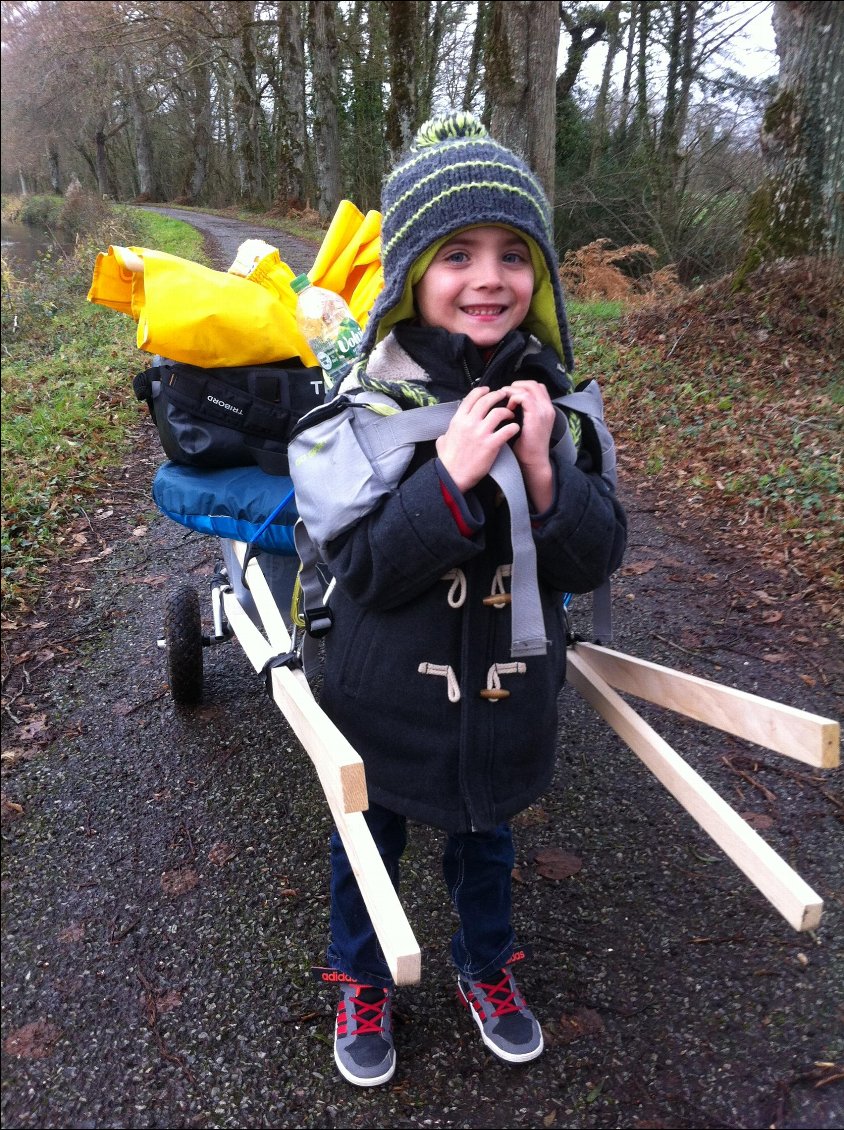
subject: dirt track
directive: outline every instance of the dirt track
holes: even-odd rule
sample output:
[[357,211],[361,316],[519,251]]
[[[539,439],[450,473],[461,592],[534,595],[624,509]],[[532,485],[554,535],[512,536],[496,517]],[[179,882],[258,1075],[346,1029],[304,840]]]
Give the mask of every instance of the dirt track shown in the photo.
[[[844,838],[841,831],[840,773],[824,773],[652,708],[641,711],[825,900],[825,916],[817,934],[795,933],[570,688],[562,696],[558,774],[549,795],[518,820],[515,918],[535,955],[521,979],[547,1036],[548,1052],[527,1069],[503,1068],[484,1051],[468,1018],[457,1010],[447,955],[452,922],[438,874],[438,835],[415,828],[405,867],[403,900],[423,951],[423,981],[399,994],[398,1070],[391,1084],[370,1094],[336,1078],[331,1055],[333,1004],[307,972],[322,961],[327,917],[327,810],[309,763],[235,643],[208,653],[204,704],[193,712],[173,708],[158,647],[164,591],[187,577],[205,594],[217,544],[155,515],[147,491],[161,454],[152,425],[142,421],[133,458],[91,519],[98,559],[60,572],[32,623],[5,637],[6,688],[3,829],[3,1122],[6,1127],[837,1127],[844,1126],[842,1008],[844,997]],[[623,490],[631,515],[631,549],[615,590],[617,648],[831,717],[841,715],[841,646],[798,601],[771,612],[764,576],[749,570],[741,547],[660,508],[642,483]],[[219,217],[191,218],[208,232],[216,265],[226,267],[243,238],[270,235]],[[554,847],[579,858],[583,867],[566,880],[545,878],[535,854]],[[291,267],[308,267],[314,250],[271,233]]]

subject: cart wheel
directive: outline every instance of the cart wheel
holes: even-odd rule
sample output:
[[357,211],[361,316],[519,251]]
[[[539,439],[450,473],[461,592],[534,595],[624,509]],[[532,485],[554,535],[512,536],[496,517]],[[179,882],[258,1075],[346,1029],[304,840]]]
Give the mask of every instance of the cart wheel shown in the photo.
[[189,585],[183,585],[168,595],[165,610],[165,633],[170,691],[173,701],[180,705],[195,705],[201,700],[203,681],[203,649],[199,598],[195,590]]

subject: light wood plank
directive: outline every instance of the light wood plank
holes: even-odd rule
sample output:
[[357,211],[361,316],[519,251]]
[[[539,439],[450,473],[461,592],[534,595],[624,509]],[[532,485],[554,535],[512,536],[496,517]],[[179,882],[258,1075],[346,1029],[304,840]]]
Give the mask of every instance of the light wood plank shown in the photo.
[[795,759],[820,768],[834,768],[840,764],[840,727],[838,722],[708,680],[687,674],[597,645],[577,642],[575,650],[588,658],[591,667],[612,687]]
[[[360,757],[317,704],[301,670],[281,667],[272,670],[272,694],[314,765],[394,982],[398,985],[417,983],[421,976],[421,952],[397,894],[391,882],[361,811],[367,807],[365,775]],[[246,576],[252,596],[270,640],[266,639],[243,609],[232,590],[222,592],[223,606],[227,620],[256,671],[261,671],[269,659],[292,648],[289,633],[258,561],[250,561]],[[244,544],[233,542],[235,553],[242,565],[246,548]]]
[[335,814],[335,822],[393,978],[397,985],[417,983],[421,976],[421,953],[400,901],[387,872],[362,813]]
[[796,930],[808,930],[816,928],[820,920],[823,904],[821,899],[749,825],[681,758],[677,752],[620,697],[591,665],[591,660],[579,644],[568,653],[568,681],[599,713],[727,855]]
[[[343,812],[364,811],[368,806],[364,767],[359,755],[317,704],[301,672],[282,667],[273,670],[272,682],[274,699],[310,757],[331,806]],[[226,617],[254,668],[260,672],[268,660],[279,653],[267,641],[242,608],[234,594],[223,592],[223,604]]]

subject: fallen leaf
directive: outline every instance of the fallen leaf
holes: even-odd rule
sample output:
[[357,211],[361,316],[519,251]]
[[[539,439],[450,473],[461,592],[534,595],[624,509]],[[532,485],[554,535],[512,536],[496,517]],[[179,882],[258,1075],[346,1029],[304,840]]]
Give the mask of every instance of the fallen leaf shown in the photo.
[[752,827],[757,830],[764,830],[772,828],[775,822],[771,816],[765,813],[751,812],[745,812],[740,814],[745,821]]
[[769,653],[762,656],[763,661],[770,663],[784,663],[789,661],[790,656],[784,653]]
[[538,850],[534,856],[538,873],[544,878],[555,880],[565,879],[579,872],[582,867],[582,859],[572,854],[565,852],[558,848],[552,847]]
[[237,855],[237,849],[229,843],[225,842],[216,842],[209,850],[208,855],[209,861],[219,866],[224,864],[229,861]]
[[183,998],[181,993],[178,990],[173,989],[155,994],[154,1000],[156,1010],[159,1015],[163,1015],[181,1005]]
[[541,804],[536,804],[518,813],[511,821],[513,826],[523,828],[548,824],[549,820],[548,813]]
[[816,686],[817,680],[813,677],[807,674],[801,674],[798,676],[807,686],[812,687]]
[[622,567],[619,571],[621,575],[640,575],[648,572],[654,568],[659,563],[655,560],[647,560],[643,561],[630,563]]
[[39,714],[31,719],[21,727],[17,734],[20,740],[27,741],[45,742],[49,741],[49,736],[47,732],[47,719],[45,714]]
[[3,1047],[7,1054],[21,1058],[42,1059],[50,1055],[54,1046],[61,1036],[61,1030],[55,1025],[43,1018],[22,1026],[10,1033],[3,1042]]
[[161,886],[165,894],[174,896],[182,894],[196,886],[200,880],[198,874],[193,868],[186,867],[163,872],[161,876]]
[[571,1014],[563,1014],[560,1018],[557,1025],[558,1038],[564,1043],[570,1043],[585,1037],[602,1035],[606,1030],[599,1014],[594,1010],[583,1008]]
[[78,942],[84,939],[85,931],[84,923],[73,923],[59,931],[58,940],[62,943],[69,944]]
[[782,611],[772,609],[772,610],[763,613],[761,618],[764,623],[770,624],[779,622],[783,617]]
[[0,759],[6,766],[13,766],[19,761],[36,757],[40,751],[37,747],[19,747],[15,746],[5,750],[0,755]]
[[23,814],[24,810],[22,804],[10,800],[3,795],[0,799],[0,819],[5,823],[16,820]]

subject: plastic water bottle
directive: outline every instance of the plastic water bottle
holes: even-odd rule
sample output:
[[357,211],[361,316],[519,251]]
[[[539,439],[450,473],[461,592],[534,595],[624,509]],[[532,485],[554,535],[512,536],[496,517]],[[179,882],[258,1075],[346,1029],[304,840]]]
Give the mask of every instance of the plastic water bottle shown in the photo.
[[339,375],[353,360],[362,337],[362,329],[353,316],[345,300],[335,292],[313,285],[305,273],[293,279],[290,285],[298,297],[296,309],[296,322],[300,331],[309,344],[323,371],[327,391],[333,388]]

